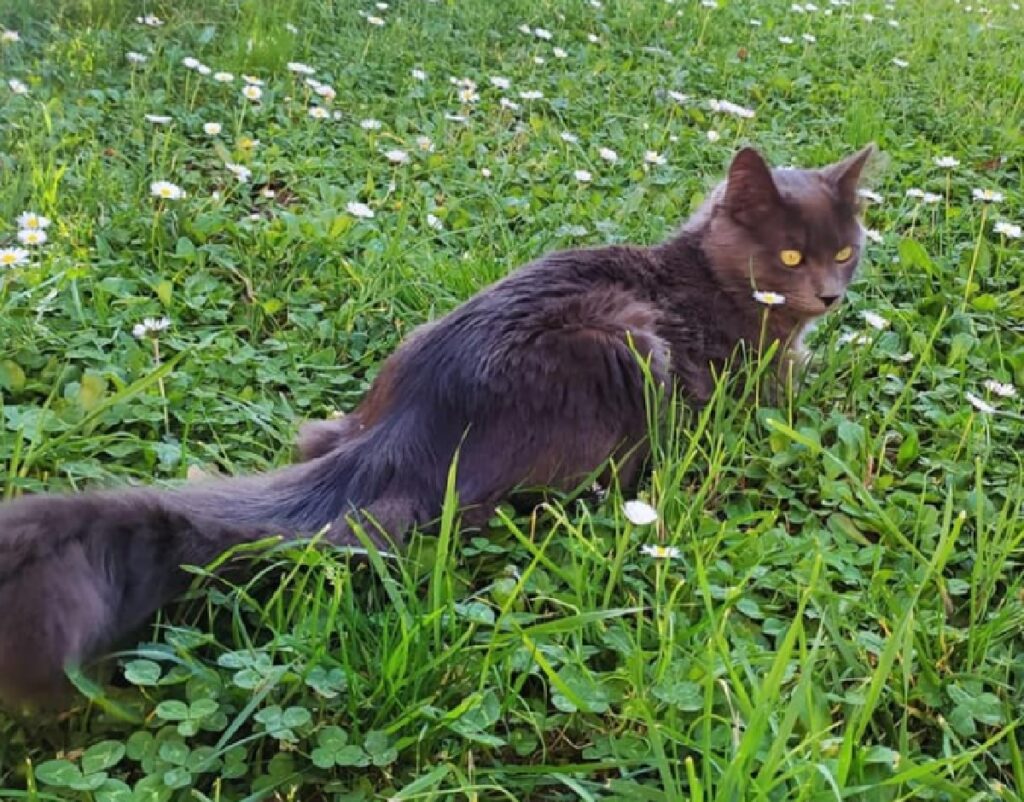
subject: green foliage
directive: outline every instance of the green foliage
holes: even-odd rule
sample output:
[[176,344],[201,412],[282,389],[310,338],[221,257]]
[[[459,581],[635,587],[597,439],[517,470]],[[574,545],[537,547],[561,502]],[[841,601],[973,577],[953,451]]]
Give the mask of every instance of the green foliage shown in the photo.
[[[51,489],[184,479],[190,470],[255,471],[288,461],[296,422],[352,408],[399,339],[510,270],[552,248],[662,238],[701,201],[739,144],[753,141],[776,163],[822,164],[874,139],[883,151],[868,182],[884,199],[864,211],[874,236],[847,302],[810,336],[811,365],[788,394],[765,392],[760,365],[728,377],[749,404],[722,389],[700,415],[666,409],[645,496],[660,517],[647,527],[625,520],[621,496],[553,500],[528,518],[500,509],[486,532],[460,534],[455,499],[449,497],[439,531],[400,555],[339,553],[314,544],[268,544],[233,556],[247,580],[208,576],[125,651],[72,678],[83,695],[63,715],[0,713],[0,797],[107,802],[244,799],[861,800],[1023,798],[1024,768],[1017,731],[1024,706],[1024,581],[1021,576],[1024,506],[1020,397],[1002,398],[985,380],[1024,386],[1020,241],[994,230],[997,220],[1021,221],[1021,15],[1007,2],[867,1],[795,12],[789,0],[703,4],[695,0],[391,2],[389,8],[314,0],[138,4],[120,0],[7,0],[0,21],[21,39],[0,44],[0,249],[16,245],[16,216],[30,208],[54,221],[26,264],[0,268],[0,455],[5,497]],[[337,94],[329,101],[286,66],[306,61]],[[708,100],[727,99],[757,111],[751,120],[711,110]],[[235,76],[225,83],[181,65],[188,55]],[[162,201],[149,194],[155,180],[178,183],[188,197]],[[242,73],[265,80],[259,103],[242,97]],[[135,338],[136,324],[167,316],[169,329]],[[975,187],[1005,193],[999,204],[972,200]],[[142,12],[163,18],[160,28],[134,22]],[[353,215],[352,202],[368,204],[375,217]],[[967,393],[998,408],[981,413]],[[241,182],[224,162],[252,171]]]

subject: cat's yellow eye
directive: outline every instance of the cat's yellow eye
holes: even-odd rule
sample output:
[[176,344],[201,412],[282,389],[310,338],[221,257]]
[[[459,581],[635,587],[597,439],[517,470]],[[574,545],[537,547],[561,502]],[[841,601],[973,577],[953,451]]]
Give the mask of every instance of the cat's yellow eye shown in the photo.
[[779,252],[779,257],[783,264],[789,267],[797,267],[803,262],[803,255],[799,250],[786,249]]
[[839,250],[835,255],[835,260],[838,262],[845,262],[850,260],[853,255],[853,250],[852,246],[846,246]]

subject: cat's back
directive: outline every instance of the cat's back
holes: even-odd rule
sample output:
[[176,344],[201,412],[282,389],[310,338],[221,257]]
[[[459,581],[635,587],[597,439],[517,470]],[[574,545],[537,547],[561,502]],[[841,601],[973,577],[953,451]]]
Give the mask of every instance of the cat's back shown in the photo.
[[443,318],[430,325],[433,335],[442,339],[470,335],[487,341],[524,332],[523,328],[542,321],[555,322],[559,310],[588,297],[620,293],[637,293],[646,285],[654,263],[648,249],[634,246],[617,245],[555,251],[522,266],[476,294]]
[[557,359],[553,342],[564,337],[585,336],[587,331],[616,330],[621,336],[624,316],[634,326],[652,326],[657,313],[649,296],[650,273],[654,268],[650,250],[630,245],[556,251],[523,266],[471,297],[449,314],[416,330],[395,356],[411,371],[399,370],[421,388],[448,395],[458,392],[483,399],[514,384],[529,364],[545,372],[560,370],[552,361],[540,366],[538,362]]

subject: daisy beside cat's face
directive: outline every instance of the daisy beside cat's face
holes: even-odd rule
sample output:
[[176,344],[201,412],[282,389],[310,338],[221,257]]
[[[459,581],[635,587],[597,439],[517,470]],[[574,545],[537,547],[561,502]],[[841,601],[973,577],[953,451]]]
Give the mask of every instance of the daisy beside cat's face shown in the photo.
[[863,229],[857,217],[857,184],[863,167],[873,149],[869,147],[823,169],[770,168],[756,151],[744,148],[733,160],[726,182],[712,195],[713,208],[704,242],[720,283],[726,290],[748,294],[752,291],[776,293],[785,297],[785,307],[793,314],[807,319],[822,315],[841,301],[859,263],[864,241]]

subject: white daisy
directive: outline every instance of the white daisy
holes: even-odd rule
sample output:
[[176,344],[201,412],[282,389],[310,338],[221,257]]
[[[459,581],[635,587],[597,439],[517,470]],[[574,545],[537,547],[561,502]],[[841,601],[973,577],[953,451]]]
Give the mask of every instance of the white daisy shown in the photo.
[[622,511],[627,520],[638,526],[643,526],[655,523],[658,519],[658,514],[655,508],[646,502],[641,500],[631,500],[623,504]]
[[145,318],[141,323],[134,326],[132,332],[137,339],[141,339],[148,336],[155,335],[169,328],[171,322],[167,317],[161,318]]
[[644,156],[644,163],[651,165],[664,165],[666,162],[666,158],[655,150],[646,150]]
[[176,200],[186,197],[186,192],[180,187],[173,183],[168,181],[161,180],[150,183],[150,191],[153,196],[163,199]]
[[126,54],[127,61],[132,64],[143,64],[148,60],[146,56],[135,51],[128,51]]
[[778,37],[778,41],[783,44],[789,45],[794,43],[792,37],[783,35]]
[[12,78],[8,80],[8,85],[12,93],[19,95],[23,95],[29,92],[28,86],[23,82],[21,80]]
[[435,149],[435,145],[429,136],[421,135],[416,137],[416,142],[417,146],[421,151],[428,152],[433,152]]
[[935,193],[930,192],[926,192],[922,195],[921,199],[923,203],[933,205],[939,203],[943,200],[943,196]]
[[816,38],[813,34],[807,33],[803,33],[802,37],[806,42],[810,43],[814,43],[818,40]]
[[308,75],[312,75],[316,72],[314,68],[306,64],[299,62],[287,62],[287,68],[291,71],[299,74]]
[[171,123],[173,118],[170,116],[165,115],[145,114],[144,117],[146,120],[155,124],[162,125]]
[[592,33],[587,35],[587,40],[592,44],[597,44],[600,42],[600,38],[596,35]]
[[321,106],[311,106],[308,110],[308,115],[315,119],[327,119],[330,115],[328,110]]
[[1010,383],[1002,383],[993,379],[988,379],[983,382],[983,386],[989,391],[995,395],[1005,398],[1011,398],[1016,397],[1017,391],[1014,385]]
[[905,192],[906,197],[914,198],[918,199],[922,199],[925,195],[924,191],[918,188],[910,188]]
[[262,96],[262,90],[259,86],[252,84],[247,84],[242,89],[243,96],[251,101],[259,101]]
[[517,103],[505,97],[501,97],[499,101],[499,105],[503,108],[514,111],[520,110],[521,106]]
[[18,31],[6,29],[3,29],[0,33],[0,41],[7,43],[14,43],[20,41],[20,35]]
[[26,263],[29,258],[29,251],[22,248],[4,248],[0,250],[0,267],[15,267]]
[[354,201],[346,204],[346,210],[353,216],[364,219],[372,219],[375,215],[374,211],[366,204],[364,203]]
[[239,182],[245,182],[249,181],[252,175],[252,170],[244,165],[230,162],[226,162],[224,167],[234,175]]
[[385,20],[379,16],[375,16],[371,15],[366,17],[366,21],[370,24],[377,26],[381,26],[385,25]]
[[650,557],[663,560],[676,559],[680,557],[681,553],[678,548],[671,546],[666,546],[654,544],[646,544],[641,547],[642,553]]
[[839,337],[838,344],[841,346],[849,344],[856,345],[868,345],[872,343],[872,339],[868,334],[857,332],[847,332]]
[[201,62],[196,58],[191,56],[187,56],[182,59],[182,65],[189,69],[195,70],[200,66]]
[[706,132],[706,136],[709,142],[716,142],[720,140],[720,135],[718,131],[712,129]]
[[17,231],[17,239],[24,245],[29,245],[33,246],[45,244],[47,240],[47,235],[45,231],[41,229],[25,229]]
[[592,174],[588,171],[584,169],[578,169],[574,171],[574,175],[577,180],[582,183],[589,183],[592,179]]
[[858,196],[865,200],[875,203],[879,203],[883,202],[883,197],[879,194],[868,188],[861,188],[857,190]]
[[427,223],[430,227],[436,230],[443,230],[444,226],[442,221],[438,217],[433,214],[428,213],[426,217]]
[[395,164],[405,164],[410,161],[410,157],[406,151],[399,149],[392,149],[385,152],[385,156],[390,163]]
[[563,131],[560,135],[560,137],[564,142],[572,144],[577,144],[579,141],[578,137],[574,134],[567,131]]
[[206,65],[201,63],[196,67],[196,71],[200,74],[206,76],[212,74],[212,68]]
[[367,119],[363,119],[360,123],[360,127],[364,130],[380,130],[382,127],[382,123],[378,120],[369,118]]
[[51,224],[51,220],[44,216],[31,211],[25,211],[17,217],[17,224],[20,229],[45,229]]
[[935,157],[933,160],[936,166],[945,169],[952,169],[960,166],[960,161],[954,157],[950,156],[943,156],[939,157]]
[[158,27],[163,25],[165,23],[158,16],[151,14],[136,17],[136,22],[151,27]]
[[480,170],[481,175],[485,178],[490,178],[492,175],[492,171],[488,168],[485,167]]
[[549,40],[553,38],[551,32],[545,29],[537,27],[533,31],[533,33],[536,37],[545,40]]
[[976,187],[972,192],[974,199],[982,202],[993,203],[998,203],[1004,201],[1004,194],[998,191],[986,188],[982,189]]
[[890,326],[890,321],[882,316],[870,310],[866,310],[861,313],[866,322],[872,327],[878,330],[884,330]]
[[509,89],[511,82],[508,78],[500,76],[493,76],[489,78],[490,83],[497,88],[504,90]]
[[222,125],[218,122],[207,122],[203,124],[203,129],[204,133],[210,136],[215,136],[220,134],[222,130]]
[[997,221],[993,227],[995,232],[1003,236],[1013,239],[1022,239],[1022,226],[1005,221]]
[[909,62],[901,58],[895,57],[892,60],[892,64],[897,67],[903,69],[909,67]]
[[555,57],[561,59],[567,58],[568,54],[565,50],[557,46],[553,48],[552,52]]
[[244,82],[248,85],[260,87],[264,86],[264,81],[254,76],[248,75],[243,74],[242,77]]
[[605,147],[601,147],[598,152],[599,157],[613,164],[618,161],[618,153],[612,149]]
[[979,411],[985,414],[992,414],[997,413],[998,409],[984,400],[969,392],[965,393],[965,397],[972,406]]
[[753,296],[756,301],[768,306],[775,306],[784,304],[786,300],[785,296],[779,293],[768,291],[754,291]]
[[285,24],[285,27],[288,32],[294,35],[299,35],[299,28],[290,22]]
[[420,81],[426,81],[428,76],[426,72],[422,69],[418,68],[413,68],[410,73],[413,78]]
[[749,119],[755,117],[755,111],[753,110],[725,100],[718,100],[712,99],[709,103],[710,107],[713,111],[730,114],[745,119]]
[[213,79],[218,82],[225,83],[229,83],[234,81],[234,76],[232,73],[224,71],[218,71],[213,74]]
[[544,96],[543,92],[536,90],[527,90],[519,93],[520,98],[524,100],[535,100],[542,99]]

